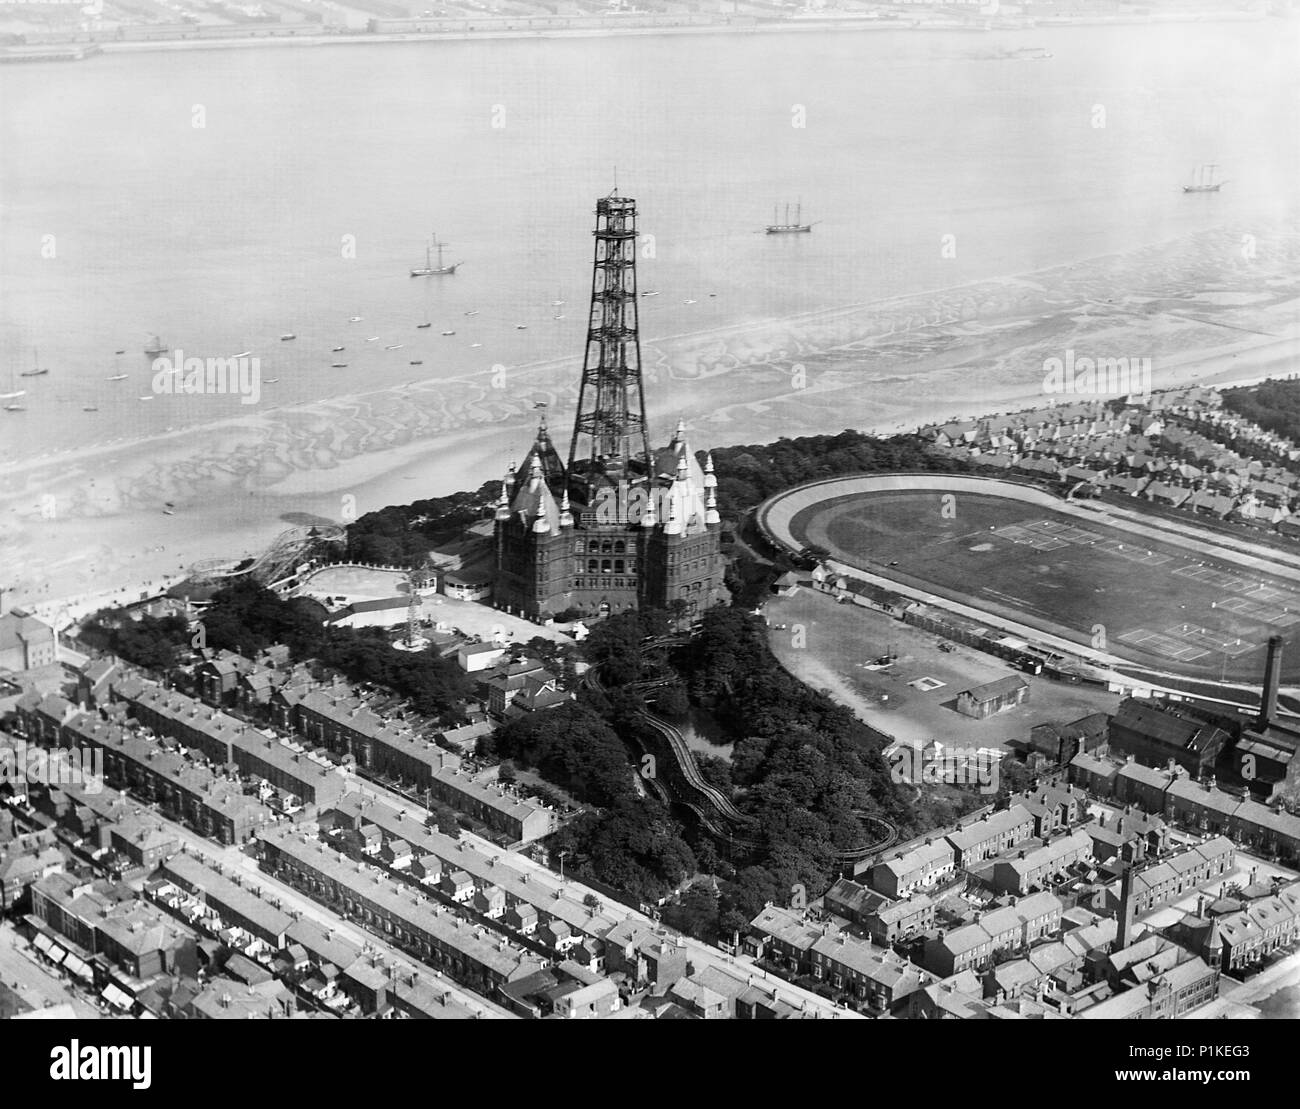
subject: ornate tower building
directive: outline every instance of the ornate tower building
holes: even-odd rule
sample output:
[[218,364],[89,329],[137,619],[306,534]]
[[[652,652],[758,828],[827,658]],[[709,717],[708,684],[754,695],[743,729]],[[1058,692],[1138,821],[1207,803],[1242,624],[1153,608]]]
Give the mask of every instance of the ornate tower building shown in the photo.
[[643,607],[666,608],[679,599],[694,613],[725,599],[712,459],[702,467],[688,446],[683,422],[667,447],[653,451],[649,445],[640,357],[636,273],[636,201],[611,195],[597,201],[591,307],[578,407],[566,465],[554,447],[543,416],[535,441],[518,470],[512,466],[503,483],[496,511],[496,606],[540,620],[573,608],[590,616]]

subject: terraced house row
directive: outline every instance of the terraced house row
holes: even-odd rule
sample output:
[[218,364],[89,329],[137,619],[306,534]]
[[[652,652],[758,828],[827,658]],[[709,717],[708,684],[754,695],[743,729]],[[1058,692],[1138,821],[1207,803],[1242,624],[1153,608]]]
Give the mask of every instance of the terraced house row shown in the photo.
[[336,768],[225,713],[184,694],[138,678],[130,677],[112,683],[112,702],[125,704],[137,722],[159,734],[173,738],[220,767],[235,763],[244,774],[254,775],[307,804],[327,805],[346,792],[347,780]]
[[335,849],[295,828],[276,828],[262,833],[263,866],[272,874],[348,918],[359,921],[421,961],[443,971],[486,996],[492,996],[498,985],[520,980],[544,968],[544,961],[488,931],[483,925],[473,925],[411,887],[399,885],[373,867],[348,859]]
[[271,699],[271,716],[280,727],[294,731],[309,742],[354,759],[358,767],[379,776],[398,779],[407,787],[422,791],[481,822],[512,844],[527,843],[549,834],[559,825],[557,812],[536,799],[521,797],[482,777],[465,773],[461,756],[442,748],[407,725],[385,721],[360,698],[334,688],[322,690],[279,690]]
[[1181,766],[1154,768],[1132,761],[1120,763],[1081,752],[1069,765],[1070,779],[1100,798],[1134,804],[1177,825],[1213,835],[1221,835],[1250,850],[1260,851],[1293,861],[1300,859],[1300,818],[1285,811],[1279,803],[1269,805],[1219,789],[1210,779],[1194,781]]
[[[427,871],[430,858],[436,860],[443,874],[463,872],[473,885],[465,895],[472,898],[474,890],[496,889],[503,895],[506,912],[521,904],[534,908],[538,927],[556,923],[570,939],[560,941],[561,954],[574,947],[572,956],[587,964],[591,961],[582,945],[584,940],[605,937],[617,921],[597,909],[563,896],[528,878],[528,874],[482,852],[465,840],[457,840],[422,825],[417,819],[383,802],[353,794],[342,799],[324,819],[348,830],[378,829],[385,844],[403,843],[411,858],[411,872],[416,871],[416,864]],[[375,852],[384,850],[376,843]]]
[[[246,794],[240,783],[184,756],[130,727],[100,719],[97,714],[78,712],[60,698],[47,698],[35,706],[20,707],[20,714],[25,720],[29,735],[50,747],[77,748],[102,751],[105,782],[116,789],[129,790],[208,837],[227,844],[246,842],[257,829],[273,820],[273,811],[256,796]],[[96,799],[77,789],[77,804],[94,806]],[[136,859],[143,865],[149,865],[152,859]],[[70,716],[57,704],[73,710]],[[72,792],[71,784],[63,792]]]

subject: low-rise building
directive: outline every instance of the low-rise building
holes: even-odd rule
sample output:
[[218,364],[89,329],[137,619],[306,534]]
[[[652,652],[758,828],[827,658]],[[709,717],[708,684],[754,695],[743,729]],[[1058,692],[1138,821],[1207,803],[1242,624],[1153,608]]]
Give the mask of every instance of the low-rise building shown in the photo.
[[1017,675],[1009,675],[959,693],[956,702],[957,711],[974,718],[981,719],[1017,706],[1025,702],[1029,695],[1029,685]]
[[869,872],[870,885],[875,890],[895,899],[908,897],[914,890],[936,886],[953,874],[955,867],[953,846],[947,841],[927,839],[923,844],[913,847],[874,865]]

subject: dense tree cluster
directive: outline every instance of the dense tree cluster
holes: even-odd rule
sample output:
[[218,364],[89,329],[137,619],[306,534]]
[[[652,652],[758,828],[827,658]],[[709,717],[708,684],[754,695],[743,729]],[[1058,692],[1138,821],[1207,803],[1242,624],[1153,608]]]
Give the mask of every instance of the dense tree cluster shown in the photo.
[[324,626],[325,609],[304,596],[286,599],[251,580],[238,580],[212,596],[212,604],[203,615],[204,642],[210,647],[234,651],[251,658],[272,644],[286,644],[295,660],[315,659],[352,679],[384,686],[409,699],[414,710],[450,723],[460,720],[460,703],[473,695],[472,685],[456,663],[427,651],[398,651],[390,642],[391,633],[379,628],[329,628]]
[[739,928],[770,900],[789,904],[793,890],[801,885],[810,899],[824,891],[836,876],[835,852],[859,846],[874,835],[876,826],[863,824],[858,812],[888,819],[905,834],[915,825],[915,814],[893,781],[881,756],[886,737],[857,720],[851,712],[793,678],[769,652],[762,622],[736,609],[715,609],[705,614],[701,633],[673,656],[674,665],[686,674],[694,699],[709,706],[720,723],[739,738],[734,747],[729,776],[739,790],[737,806],[751,816],[766,847],[765,858],[722,884],[720,924],[725,932]]
[[591,878],[647,901],[657,900],[668,894],[696,870],[695,858],[666,809],[653,799],[634,796],[624,796],[600,813],[584,812],[550,839],[551,852],[565,852],[565,872],[579,878]]
[[1222,394],[1224,408],[1257,424],[1266,430],[1283,436],[1295,442],[1300,441],[1300,378],[1264,381],[1256,385],[1225,390]]
[[662,897],[693,872],[696,860],[666,810],[656,801],[638,795],[628,751],[615,729],[594,709],[583,703],[571,703],[549,711],[518,718],[479,743],[482,754],[508,758],[521,767],[529,767],[579,800],[601,808],[583,813],[552,838],[551,851],[566,851],[566,871],[577,877],[591,878],[649,901]]
[[157,618],[146,615],[137,621],[117,609],[103,609],[83,621],[80,637],[83,642],[96,649],[109,652],[141,667],[163,670],[174,666],[180,649],[189,647],[190,635],[186,620],[178,615]]
[[907,799],[892,780],[881,756],[886,737],[861,723],[850,711],[804,685],[784,670],[770,652],[762,622],[735,608],[707,611],[699,634],[686,645],[646,651],[646,639],[662,632],[663,615],[649,612],[618,615],[597,625],[587,643],[592,663],[599,662],[608,693],[588,700],[624,739],[637,736],[635,713],[644,703],[626,685],[678,675],[695,703],[709,708],[722,728],[736,737],[731,764],[706,756],[696,760],[705,779],[732,795],[739,809],[754,818],[749,834],[762,840],[764,848],[754,863],[735,872],[708,841],[700,838],[695,849],[700,866],[722,878],[719,899],[692,893],[691,908],[674,910],[690,918],[685,930],[703,936],[743,929],[769,899],[787,905],[798,886],[811,898],[824,891],[837,874],[836,852],[862,845],[879,833],[879,825],[865,825],[859,814],[876,815],[895,824],[903,836],[916,828],[917,819]]
[[347,527],[347,558],[354,561],[387,565],[418,566],[424,561],[431,546],[456,538],[469,526],[490,516],[500,489],[500,481],[489,481],[474,492],[458,492],[448,496],[418,501],[406,506],[391,506],[362,516]]
[[515,719],[493,734],[479,739],[482,754],[511,760],[519,766],[536,769],[544,778],[565,790],[579,800],[599,806],[606,806],[635,793],[626,749],[618,736],[598,713],[580,703],[569,703],[545,712],[529,714]]

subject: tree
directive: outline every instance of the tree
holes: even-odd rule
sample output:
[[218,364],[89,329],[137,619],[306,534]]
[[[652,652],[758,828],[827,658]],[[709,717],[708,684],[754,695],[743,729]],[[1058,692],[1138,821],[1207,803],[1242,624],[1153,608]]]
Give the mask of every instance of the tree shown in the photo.
[[431,804],[427,821],[430,827],[436,827],[438,831],[455,839],[460,839],[461,829],[458,817],[455,811],[442,802],[435,800]]
[[498,777],[501,782],[511,783],[517,780],[517,776],[515,768],[513,764],[510,760],[505,760],[498,766]]
[[660,690],[654,704],[655,710],[662,715],[671,719],[682,719],[688,715],[690,708],[690,701],[684,685],[680,683],[674,683]]

